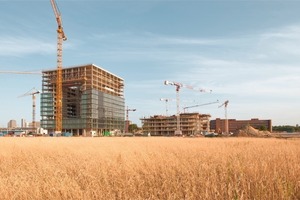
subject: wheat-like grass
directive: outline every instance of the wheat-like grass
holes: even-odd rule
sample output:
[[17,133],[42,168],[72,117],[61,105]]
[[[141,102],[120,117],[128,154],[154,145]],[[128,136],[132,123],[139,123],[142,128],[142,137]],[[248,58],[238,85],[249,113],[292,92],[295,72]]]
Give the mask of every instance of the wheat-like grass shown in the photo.
[[119,138],[0,138],[0,199],[117,199],[260,199],[264,200],[275,199],[300,199],[300,140],[259,139],[255,138],[159,138],[151,137]]

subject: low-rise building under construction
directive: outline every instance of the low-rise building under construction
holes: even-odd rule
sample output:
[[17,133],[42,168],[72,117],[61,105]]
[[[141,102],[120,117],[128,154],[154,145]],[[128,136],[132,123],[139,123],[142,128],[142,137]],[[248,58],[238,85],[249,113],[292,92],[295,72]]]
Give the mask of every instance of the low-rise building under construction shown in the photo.
[[[169,116],[155,115],[148,118],[143,118],[141,119],[142,123],[142,126],[144,134],[149,134],[149,133],[154,136],[174,136],[177,129],[177,116],[175,115]],[[183,135],[194,135],[202,133],[200,132],[209,131],[210,129],[209,124],[209,120],[211,116],[209,114],[191,113],[181,113],[180,116],[180,131],[181,129]]]
[[[115,130],[124,131],[125,112],[124,91],[124,80],[121,78],[93,64],[86,65],[63,68],[62,74],[63,78],[62,83],[63,90],[62,107],[62,132],[70,132],[74,135],[81,135],[85,136],[94,135],[100,135],[106,132]],[[56,93],[56,80],[57,70],[48,70],[43,72],[42,81],[41,108],[41,126],[50,133],[55,131]]]

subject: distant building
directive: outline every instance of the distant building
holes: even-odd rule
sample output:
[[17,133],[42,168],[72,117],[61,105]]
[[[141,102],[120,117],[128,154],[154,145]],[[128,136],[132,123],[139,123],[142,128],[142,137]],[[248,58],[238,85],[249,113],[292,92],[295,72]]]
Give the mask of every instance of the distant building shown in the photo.
[[[40,128],[40,122],[37,122],[36,120],[35,125],[34,129],[35,127],[35,129]],[[28,127],[31,128],[33,128],[33,124],[31,121],[29,124],[28,122]]]
[[[143,131],[146,134],[150,133],[151,135],[156,136],[171,136],[175,135],[175,132],[177,128],[177,116],[175,115],[171,116],[167,116],[155,115],[148,118],[141,118]],[[210,130],[209,123],[209,118],[212,117],[208,114],[192,113],[183,113],[181,114],[180,115],[180,128],[182,132],[183,135],[192,135],[199,134],[204,131],[208,131]]]
[[16,120],[10,120],[8,123],[7,127],[9,128],[7,129],[13,129],[17,127],[17,123]]
[[27,124],[26,119],[21,119],[21,128],[26,128],[27,126]]
[[[247,125],[249,125],[257,129],[264,128],[269,131],[272,132],[272,120],[260,120],[256,118],[254,118],[250,120],[244,120],[228,119],[228,124],[229,132],[235,132],[241,129]],[[215,120],[211,120],[210,123],[210,128],[216,132],[220,133],[225,132],[225,119],[222,119],[218,118]]]

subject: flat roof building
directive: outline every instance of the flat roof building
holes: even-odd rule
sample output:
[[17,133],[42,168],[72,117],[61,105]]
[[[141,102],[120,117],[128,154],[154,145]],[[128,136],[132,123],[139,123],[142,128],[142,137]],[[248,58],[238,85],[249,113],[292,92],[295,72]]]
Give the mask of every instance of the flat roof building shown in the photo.
[[[228,128],[229,132],[233,132],[233,133],[241,129],[247,125],[249,125],[257,129],[261,129],[263,128],[271,132],[272,132],[272,120],[260,120],[256,118],[254,118],[250,120],[244,120],[228,119]],[[225,119],[223,119],[217,118],[216,120],[212,120],[210,121],[210,125],[211,129],[215,130],[215,132],[220,133],[225,132]]]
[[[115,130],[124,131],[125,112],[124,91],[124,80],[117,76],[94,64],[89,64],[85,65],[63,68],[62,73],[62,86],[63,90],[62,107],[62,132],[70,132],[74,135],[84,135],[82,136],[100,135],[107,131],[111,131]],[[41,107],[41,127],[45,129],[50,133],[55,131],[56,93],[56,78],[57,70],[53,70],[43,71],[42,82]]]
[[12,129],[17,127],[17,123],[16,120],[10,120],[7,125],[8,130],[9,129]]
[[[143,118],[141,119],[142,123],[142,126],[144,134],[148,134],[149,133],[154,136],[174,136],[177,128],[177,116],[175,115],[169,116],[155,115],[148,118]],[[209,118],[212,117],[208,114],[192,113],[181,113],[180,116],[180,131],[181,129],[183,135],[194,135],[199,134],[204,131],[209,131],[210,127],[209,126]]]

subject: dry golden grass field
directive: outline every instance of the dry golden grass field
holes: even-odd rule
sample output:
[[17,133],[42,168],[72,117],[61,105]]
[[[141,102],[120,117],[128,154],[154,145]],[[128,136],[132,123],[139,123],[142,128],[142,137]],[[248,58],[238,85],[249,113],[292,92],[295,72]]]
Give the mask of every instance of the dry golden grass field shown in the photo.
[[2,138],[0,140],[0,199],[37,199],[41,200],[50,199],[176,199],[253,199],[261,200],[282,199],[300,199],[300,139],[248,138],[198,138],[136,137],[128,138],[124,137],[106,138],[53,138],[47,137],[25,138]]

